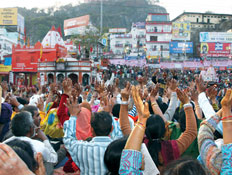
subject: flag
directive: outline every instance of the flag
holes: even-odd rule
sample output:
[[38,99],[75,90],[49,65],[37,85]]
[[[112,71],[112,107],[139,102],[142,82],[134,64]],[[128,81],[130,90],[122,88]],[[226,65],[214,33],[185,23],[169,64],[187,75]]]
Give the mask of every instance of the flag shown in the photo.
[[26,27],[24,27],[24,45],[26,45]]
[[79,42],[79,48],[78,46],[79,52],[80,54],[81,52],[81,46]]
[[30,46],[30,40],[28,36],[27,45],[29,48]]
[[92,53],[93,52],[93,48],[91,46],[90,48],[90,52]]
[[60,25],[57,29],[57,31],[60,35],[62,39],[62,34],[61,27]]
[[20,34],[21,32],[19,27],[18,38],[18,43],[20,43]]

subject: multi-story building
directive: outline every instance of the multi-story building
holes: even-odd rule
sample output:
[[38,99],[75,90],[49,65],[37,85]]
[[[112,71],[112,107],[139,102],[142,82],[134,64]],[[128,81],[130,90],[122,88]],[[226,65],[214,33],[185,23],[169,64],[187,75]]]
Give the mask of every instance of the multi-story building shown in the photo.
[[147,57],[149,60],[154,59],[158,59],[162,60],[171,58],[170,57],[169,52],[169,42],[171,41],[172,35],[172,23],[169,18],[169,14],[167,13],[149,13],[146,20],[146,41]]
[[206,13],[202,13],[188,12],[184,12],[178,16],[174,19],[171,21],[176,22],[182,22],[187,21],[191,22],[191,27],[192,29],[205,28],[209,28],[214,29],[218,26],[215,25],[219,24],[224,21],[232,19],[232,15],[228,14],[224,14]]
[[[141,54],[143,54],[146,42],[145,37],[146,36],[145,23],[143,22],[136,22],[138,23],[133,23],[132,26],[131,30],[129,33],[125,33],[126,30],[122,28],[115,30],[117,29],[112,30],[112,28],[110,31],[111,35],[110,36],[110,50],[118,57],[127,55],[131,53],[136,53],[141,56]],[[115,31],[113,34],[111,31]]]

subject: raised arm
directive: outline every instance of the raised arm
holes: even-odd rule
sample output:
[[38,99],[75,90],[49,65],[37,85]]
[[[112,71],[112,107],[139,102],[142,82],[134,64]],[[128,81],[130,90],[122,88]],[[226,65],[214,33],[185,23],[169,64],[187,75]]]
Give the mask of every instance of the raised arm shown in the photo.
[[183,104],[184,105],[184,109],[186,117],[186,129],[177,140],[177,142],[180,154],[182,154],[191,144],[195,139],[197,136],[197,128],[196,119],[194,115],[193,108],[192,110],[192,106],[190,103],[189,98],[184,91],[177,89],[176,91],[178,97]]
[[131,83],[127,82],[126,88],[125,88],[121,91],[122,101],[120,107],[119,119],[121,129],[123,133],[123,135],[129,135],[131,133],[131,129],[129,121],[128,112],[128,103],[130,91],[131,87],[130,89],[130,84]]
[[225,98],[224,97],[221,103],[222,107],[222,116],[223,116],[222,120],[223,128],[223,138],[224,144],[222,147],[222,163],[221,174],[224,175],[228,174],[232,174],[231,163],[232,165],[231,155],[232,157],[232,139],[231,135],[232,131],[232,122],[231,118],[232,116],[231,112],[232,98],[232,92],[230,88],[229,90],[227,90]]
[[63,86],[64,93],[62,94],[59,106],[57,111],[57,115],[59,119],[62,126],[63,126],[64,122],[69,119],[69,116],[66,109],[67,109],[65,105],[63,104],[66,104],[67,100],[67,97],[68,99],[70,95],[72,90],[72,83],[71,79],[65,79],[62,84]]
[[175,113],[178,99],[177,96],[176,91],[177,85],[177,81],[174,79],[172,79],[170,83],[170,87],[169,88],[171,92],[171,96],[170,101],[168,108],[165,112],[164,115],[165,119],[171,121]]
[[128,139],[125,147],[122,153],[120,164],[120,167],[119,174],[142,174],[141,170],[140,169],[142,165],[142,154],[140,151],[145,131],[146,122],[150,115],[149,111],[148,102],[143,105],[143,101],[141,99],[139,95],[139,91],[133,85],[132,90],[132,94],[138,113],[139,119],[137,124],[131,133]]

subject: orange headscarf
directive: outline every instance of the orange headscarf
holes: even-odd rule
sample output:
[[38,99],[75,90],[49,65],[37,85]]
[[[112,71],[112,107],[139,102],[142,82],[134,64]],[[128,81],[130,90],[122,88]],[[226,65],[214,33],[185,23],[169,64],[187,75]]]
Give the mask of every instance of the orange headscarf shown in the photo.
[[91,123],[90,125],[91,119],[91,113],[87,108],[81,107],[81,111],[78,116],[77,118],[76,125],[76,138],[79,140],[86,140],[87,138],[92,136],[91,127]]

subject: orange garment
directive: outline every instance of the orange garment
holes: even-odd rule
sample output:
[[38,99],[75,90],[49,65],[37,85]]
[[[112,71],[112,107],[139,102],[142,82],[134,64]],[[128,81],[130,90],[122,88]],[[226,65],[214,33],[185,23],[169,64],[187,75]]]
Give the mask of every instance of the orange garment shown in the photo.
[[13,111],[11,117],[11,121],[17,113],[18,112]]
[[81,107],[81,112],[78,114],[76,122],[76,138],[79,140],[86,140],[87,138],[92,136],[91,127],[91,123],[90,125],[91,119],[91,113],[87,108]]

